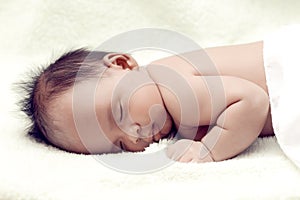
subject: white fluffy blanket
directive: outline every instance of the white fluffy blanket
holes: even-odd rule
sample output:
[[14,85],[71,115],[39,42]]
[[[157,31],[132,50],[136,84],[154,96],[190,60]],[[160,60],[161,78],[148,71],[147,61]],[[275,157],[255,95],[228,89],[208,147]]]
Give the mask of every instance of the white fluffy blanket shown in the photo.
[[[71,154],[37,143],[25,137],[25,128],[27,121],[16,109],[17,94],[12,90],[12,83],[21,79],[24,72],[41,64],[47,64],[64,51],[74,47],[90,46],[92,48],[114,35],[137,28],[150,27],[165,28],[181,32],[199,43],[202,47],[255,41],[263,38],[265,34],[283,25],[300,22],[300,2],[296,0],[282,1],[264,0],[260,1],[244,0],[182,1],[160,0],[144,1],[93,0],[89,1],[56,1],[48,0],[42,1],[30,0],[24,1],[13,0],[0,2],[0,22],[2,26],[0,33],[1,42],[0,51],[0,64],[2,71],[0,79],[1,98],[0,109],[0,199],[167,199],[184,199],[188,198],[221,199],[300,199],[300,171],[288,160],[279,147],[274,137],[259,139],[243,153],[234,159],[216,163],[194,164],[177,163],[156,172],[139,175],[128,174],[117,172],[102,165],[91,156]],[[149,150],[159,149],[161,145],[151,145]],[[122,154],[106,156],[122,157]],[[136,156],[127,152],[126,156]]]

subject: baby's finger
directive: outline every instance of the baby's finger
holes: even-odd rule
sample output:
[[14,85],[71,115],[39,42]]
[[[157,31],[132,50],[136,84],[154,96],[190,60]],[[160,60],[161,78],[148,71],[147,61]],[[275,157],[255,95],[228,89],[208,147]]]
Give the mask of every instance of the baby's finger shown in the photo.
[[180,159],[181,155],[182,156],[180,152],[177,151],[175,146],[171,145],[166,149],[167,158],[168,157],[173,160],[177,160]]
[[186,162],[184,163],[191,162],[193,160],[191,156],[187,154],[183,155],[178,161],[181,162]]

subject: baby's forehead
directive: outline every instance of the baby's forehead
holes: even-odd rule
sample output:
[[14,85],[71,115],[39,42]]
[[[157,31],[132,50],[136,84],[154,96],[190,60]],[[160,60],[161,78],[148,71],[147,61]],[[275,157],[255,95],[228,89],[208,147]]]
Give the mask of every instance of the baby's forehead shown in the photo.
[[[107,140],[105,137],[100,139],[95,137],[100,133],[98,131],[102,132],[99,128],[99,123],[101,123],[101,127],[109,125],[110,122],[108,120],[109,118],[107,114],[102,112],[109,110],[106,104],[100,105],[98,102],[94,105],[89,105],[87,109],[85,103],[80,101],[76,103],[77,100],[74,100],[73,88],[72,88],[66,92],[55,99],[55,100],[51,106],[51,114],[53,118],[53,125],[57,127],[68,137],[70,142],[72,142],[71,147],[75,143],[77,146],[73,148],[78,148],[80,145],[82,149],[85,143],[90,144],[91,143],[88,138],[94,138],[92,142],[91,146],[94,146],[94,141],[99,141],[97,142],[105,146],[111,146],[111,142],[103,142]],[[101,135],[105,136],[105,134],[99,134]],[[96,115],[99,113],[101,115]],[[84,102],[84,96],[83,99]]]
[[[68,150],[82,152],[86,151],[85,147],[82,145],[81,140],[77,132],[73,116],[72,105],[72,97],[73,99],[72,91],[72,87],[71,89],[67,91],[56,97],[48,107],[48,111],[55,134],[57,134],[58,135],[54,136],[55,140],[60,140],[58,139],[64,140],[66,144],[67,142]],[[61,147],[64,148],[66,147]]]

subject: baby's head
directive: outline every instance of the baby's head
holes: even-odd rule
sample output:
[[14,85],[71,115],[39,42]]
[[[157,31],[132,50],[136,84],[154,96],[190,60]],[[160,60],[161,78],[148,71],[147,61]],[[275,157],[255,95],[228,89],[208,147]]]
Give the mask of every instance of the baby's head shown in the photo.
[[[83,153],[108,153],[117,152],[122,150],[133,151],[141,151],[151,143],[169,135],[173,126],[172,119],[168,113],[156,83],[152,80],[145,68],[140,68],[134,58],[128,54],[103,52],[97,51],[92,52],[85,49],[79,49],[64,54],[58,59],[47,67],[40,70],[33,76],[30,82],[26,82],[23,86],[27,93],[27,95],[22,102],[22,110],[28,115],[32,122],[29,128],[29,135],[39,140],[70,152]],[[75,85],[83,86],[90,80],[97,80],[97,84],[93,92],[94,105],[92,105],[93,111],[86,109],[87,105],[83,94],[80,101],[74,98],[74,91]],[[90,117],[94,115],[99,127],[91,126],[90,122],[94,120]],[[88,90],[88,88],[81,88],[83,92]]]

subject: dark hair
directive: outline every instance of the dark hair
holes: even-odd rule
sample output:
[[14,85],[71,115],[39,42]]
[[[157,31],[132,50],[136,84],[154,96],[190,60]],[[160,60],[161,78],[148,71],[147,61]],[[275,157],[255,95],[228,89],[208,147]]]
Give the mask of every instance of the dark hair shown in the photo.
[[[82,48],[76,50],[70,51],[64,54],[53,63],[46,67],[41,67],[36,70],[31,72],[29,79],[22,82],[20,84],[21,89],[25,91],[25,97],[20,102],[21,111],[23,111],[29,118],[31,122],[28,128],[28,135],[40,142],[57,146],[49,141],[48,135],[53,134],[53,130],[49,123],[49,117],[47,114],[47,107],[52,100],[60,95],[67,90],[74,86],[75,78],[78,82],[78,75],[81,80],[95,77],[95,76],[99,75],[99,70],[101,70],[101,61],[104,56],[110,52],[92,51]],[[76,73],[80,70],[80,73]]]

